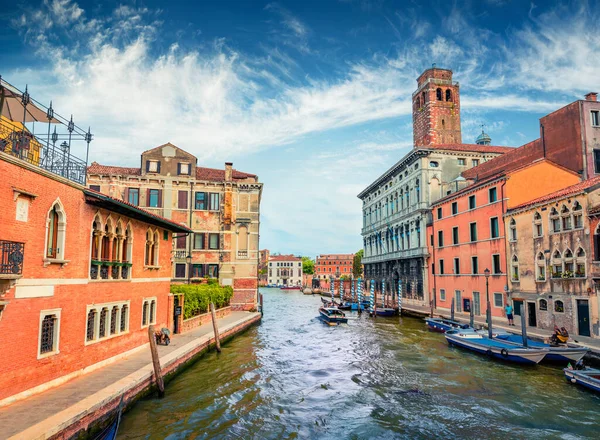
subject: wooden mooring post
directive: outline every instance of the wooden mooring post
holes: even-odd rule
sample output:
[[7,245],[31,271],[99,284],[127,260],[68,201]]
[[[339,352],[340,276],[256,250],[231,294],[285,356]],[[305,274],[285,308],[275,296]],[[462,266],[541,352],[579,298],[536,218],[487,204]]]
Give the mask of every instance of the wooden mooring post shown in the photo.
[[154,325],[149,325],[148,330],[149,342],[150,346],[153,364],[155,378],[158,389],[158,393],[159,397],[164,397],[164,383],[161,371],[160,362],[157,350],[155,332]]
[[264,316],[263,296],[262,292],[260,295],[259,293],[260,307],[261,317]]
[[215,339],[215,345],[217,352],[221,352],[220,338],[218,329],[217,322],[216,314],[214,305],[211,301],[210,306],[214,333]]

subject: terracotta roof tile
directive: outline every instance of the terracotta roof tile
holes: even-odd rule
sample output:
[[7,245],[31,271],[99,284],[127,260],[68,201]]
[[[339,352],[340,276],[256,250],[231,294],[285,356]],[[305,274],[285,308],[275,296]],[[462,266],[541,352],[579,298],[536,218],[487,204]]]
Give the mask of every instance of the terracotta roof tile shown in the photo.
[[[215,169],[211,168],[197,167],[196,170],[196,179],[200,180],[211,181],[225,181],[225,169]],[[232,174],[232,179],[237,179],[256,178],[256,175],[243,172],[233,169]]]
[[500,146],[483,145],[475,144],[442,144],[438,145],[432,145],[420,147],[420,149],[442,150],[455,151],[475,152],[488,153],[507,153],[516,149],[514,147]]
[[562,198],[571,195],[583,192],[585,190],[595,185],[600,184],[600,176],[596,176],[596,177],[586,180],[554,192],[532,200],[512,208],[507,212],[510,212],[530,206]]
[[141,172],[140,168],[124,167],[114,166],[110,166],[102,165],[96,162],[92,162],[92,163],[88,168],[88,174],[115,175],[141,175]]
[[512,150],[500,156],[496,157],[477,166],[463,172],[462,176],[467,179],[484,179],[501,172],[506,172],[527,164],[543,157],[543,153],[542,144],[540,138],[533,141],[520,147],[511,149]]
[[269,260],[270,261],[302,261],[300,257],[297,257],[293,255],[279,255],[275,256],[271,256]]

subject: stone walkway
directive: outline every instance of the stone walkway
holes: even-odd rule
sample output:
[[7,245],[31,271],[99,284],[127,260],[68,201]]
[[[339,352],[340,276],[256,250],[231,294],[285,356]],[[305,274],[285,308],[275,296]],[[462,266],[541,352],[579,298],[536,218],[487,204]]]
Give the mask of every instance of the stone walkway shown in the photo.
[[[86,375],[78,377],[60,386],[0,409],[0,439],[19,439],[46,438],[47,433],[52,435],[51,430],[67,417],[88,411],[90,400],[106,399],[108,395],[103,395],[103,391],[107,390],[113,385],[136,372],[152,370],[150,349],[143,349],[121,360]],[[213,337],[212,324],[208,323],[184,334],[173,335],[169,346],[157,346],[162,366],[174,357],[169,355],[191,343]],[[233,312],[225,317],[217,320],[220,333],[256,318],[257,313],[241,312]]]
[[[515,326],[508,326],[506,318],[494,317],[492,319],[493,327],[502,329],[509,332],[517,334],[521,334],[521,317],[515,315]],[[600,339],[576,335],[572,335],[571,339],[575,340],[580,344],[586,346],[595,353],[600,354]],[[541,329],[533,327],[527,327],[528,336],[537,339],[543,339],[548,338],[553,334],[553,330],[545,329]],[[417,313],[429,316],[431,308],[413,305],[403,305],[403,310],[411,311]],[[455,320],[460,322],[469,323],[470,318],[468,313],[455,313]],[[434,316],[442,316],[446,318],[450,318],[450,311],[446,309],[434,309]],[[485,324],[486,320],[485,316],[475,316],[474,323],[481,326]]]

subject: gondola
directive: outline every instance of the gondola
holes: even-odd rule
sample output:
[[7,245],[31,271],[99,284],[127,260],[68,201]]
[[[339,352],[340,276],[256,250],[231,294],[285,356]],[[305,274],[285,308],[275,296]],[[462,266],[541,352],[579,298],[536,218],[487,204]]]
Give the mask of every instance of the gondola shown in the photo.
[[114,440],[116,439],[121,417],[122,413],[123,405],[123,395],[121,395],[121,399],[117,411],[117,413],[112,422],[97,435],[94,440]]

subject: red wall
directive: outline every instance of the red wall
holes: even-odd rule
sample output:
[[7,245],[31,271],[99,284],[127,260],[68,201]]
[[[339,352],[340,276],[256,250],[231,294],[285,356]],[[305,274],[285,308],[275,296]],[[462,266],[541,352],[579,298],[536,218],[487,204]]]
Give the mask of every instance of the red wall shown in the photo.
[[[474,291],[480,293],[480,315],[485,316],[486,304],[486,281],[483,274],[486,267],[492,271],[492,254],[499,254],[502,274],[489,276],[489,293],[493,316],[503,316],[503,309],[494,306],[493,293],[502,293],[506,304],[505,287],[507,283],[506,272],[507,273],[502,204],[502,182],[482,187],[434,205],[432,210],[433,226],[428,229],[428,246],[436,274],[432,275],[432,264],[429,268],[429,286],[436,291],[436,306],[449,309],[456,290],[461,290],[461,299],[469,298],[472,302]],[[490,239],[490,220],[493,216],[498,218],[499,239]],[[488,189],[496,186],[498,199],[496,203],[488,204]],[[477,223],[477,242],[470,243],[470,225],[473,221]],[[478,275],[472,275],[471,256],[478,256]],[[459,245],[452,245],[452,231],[456,225],[459,229]],[[454,258],[460,258],[460,274],[456,276],[453,272]],[[469,210],[468,199],[473,194],[476,198],[476,209]],[[438,247],[438,233],[441,229],[444,234],[444,247]],[[451,206],[453,202],[458,202],[458,215],[451,215]],[[439,221],[436,213],[438,207],[442,208],[443,216]],[[446,290],[446,300],[440,300],[440,289]],[[440,274],[440,262],[444,259],[444,275]],[[434,235],[434,247],[431,246],[431,235]]]
[[[113,213],[114,220],[121,218],[125,224],[131,220],[133,235],[132,276],[130,280],[89,280],[90,260],[91,226],[98,209],[87,203],[80,188],[74,187],[5,161],[0,157],[0,203],[3,207],[0,211],[0,240],[25,242],[22,283],[29,284],[34,280],[43,285],[55,285],[53,296],[15,299],[15,286],[8,290],[2,298],[7,303],[0,319],[0,343],[2,347],[3,373],[0,377],[0,399],[4,398],[83,368],[148,342],[147,329],[141,327],[142,298],[157,297],[156,327],[166,326],[169,321],[168,299],[171,269],[170,256],[172,244],[171,234],[164,241],[162,228],[158,228],[161,239],[159,255],[160,269],[144,269],[145,233],[149,225]],[[86,306],[94,304],[130,300],[129,332],[86,346]],[[43,262],[47,214],[58,197],[66,213],[66,239],[63,258],[70,261],[65,265],[51,264],[45,267]],[[61,308],[59,353],[42,359],[37,360],[40,325],[40,310]],[[16,221],[16,206],[13,187],[37,195],[30,204],[27,222]],[[102,216],[105,220],[108,212],[100,210]],[[164,280],[147,282],[159,278]]]

